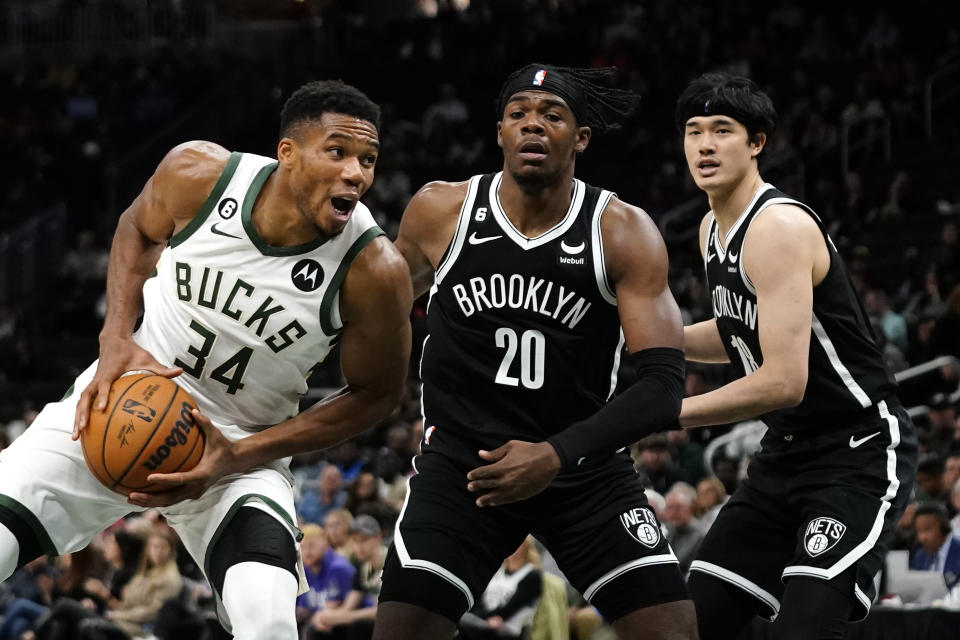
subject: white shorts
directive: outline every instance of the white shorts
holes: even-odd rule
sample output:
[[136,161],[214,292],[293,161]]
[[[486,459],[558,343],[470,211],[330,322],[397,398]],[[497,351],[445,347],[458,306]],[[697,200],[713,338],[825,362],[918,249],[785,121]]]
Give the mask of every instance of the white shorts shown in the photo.
[[[109,490],[100,483],[87,467],[79,440],[71,440],[76,405],[81,392],[93,377],[97,366],[95,362],[75,380],[73,393],[61,401],[46,405],[29,428],[7,448],[0,452],[0,504],[21,515],[32,527],[47,554],[57,555],[82,549],[101,531],[129,513],[144,509],[129,504],[124,496]],[[244,504],[261,509],[281,521],[297,541],[300,534],[296,521],[292,482],[282,463],[259,467],[248,472],[222,477],[198,499],[185,501],[159,510],[179,536],[195,561],[208,574],[207,558],[231,516]],[[217,425],[232,441],[247,434],[236,427]],[[301,590],[307,584],[299,563]]]

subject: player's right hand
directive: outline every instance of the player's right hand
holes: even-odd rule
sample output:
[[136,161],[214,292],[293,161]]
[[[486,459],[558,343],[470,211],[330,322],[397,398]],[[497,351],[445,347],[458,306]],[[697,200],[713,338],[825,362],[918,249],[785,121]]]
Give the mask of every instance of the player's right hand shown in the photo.
[[72,439],[78,439],[81,431],[87,426],[91,409],[101,412],[105,410],[111,385],[123,374],[129,371],[146,370],[165,377],[172,378],[182,374],[182,367],[166,367],[160,363],[148,352],[135,343],[130,337],[119,339],[101,340],[99,361],[94,377],[81,394],[77,404]]

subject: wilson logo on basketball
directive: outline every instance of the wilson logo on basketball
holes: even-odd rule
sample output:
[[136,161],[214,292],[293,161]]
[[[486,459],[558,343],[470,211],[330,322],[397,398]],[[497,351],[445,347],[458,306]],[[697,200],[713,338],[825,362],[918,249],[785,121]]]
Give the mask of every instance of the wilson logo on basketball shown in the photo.
[[189,403],[183,402],[180,409],[179,418],[175,423],[161,445],[157,447],[147,460],[142,463],[144,467],[152,471],[158,468],[171,453],[172,449],[187,443],[187,436],[196,425],[195,420],[191,412],[193,408]]
[[636,540],[645,546],[653,549],[660,541],[661,536],[659,525],[652,511],[646,507],[639,507],[623,513],[619,517],[620,521],[629,534]]
[[152,408],[132,399],[126,399],[121,409],[125,412],[135,416],[148,423],[152,421],[156,414],[156,411]]
[[819,517],[810,521],[806,528],[804,536],[804,546],[806,551],[811,557],[815,557],[827,551],[837,544],[844,534],[847,528],[844,524],[832,518],[826,517]]

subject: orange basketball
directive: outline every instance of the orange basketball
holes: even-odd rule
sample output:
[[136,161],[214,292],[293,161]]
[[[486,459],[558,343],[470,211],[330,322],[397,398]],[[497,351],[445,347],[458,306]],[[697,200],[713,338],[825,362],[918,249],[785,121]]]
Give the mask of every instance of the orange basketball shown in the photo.
[[199,461],[204,450],[204,437],[191,412],[197,405],[191,396],[170,379],[152,374],[140,373],[122,376],[112,384],[105,411],[101,412],[91,408],[87,426],[81,433],[81,444],[88,467],[101,483],[115,492],[126,495],[133,491],[146,492],[162,492],[170,486],[147,483],[146,477],[153,473],[166,473],[191,470]]

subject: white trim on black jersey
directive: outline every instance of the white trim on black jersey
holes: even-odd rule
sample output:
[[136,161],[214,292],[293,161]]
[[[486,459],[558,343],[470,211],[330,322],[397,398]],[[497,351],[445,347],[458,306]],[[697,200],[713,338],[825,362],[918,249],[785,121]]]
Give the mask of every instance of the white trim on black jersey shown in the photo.
[[725,234],[723,247],[721,247],[718,236],[719,224],[715,225],[713,233],[713,242],[721,262],[725,261],[727,248],[731,239],[737,232],[747,215],[753,208],[760,196],[769,189],[774,189],[773,185],[769,183],[764,183],[756,192],[753,197],[731,227]]
[[678,560],[671,549],[669,553],[643,557],[623,564],[611,570],[599,578],[588,587],[583,593],[584,599],[590,602],[597,592],[608,583],[623,574],[631,570],[647,566],[663,564],[677,564]]
[[458,217],[458,222],[455,233],[451,241],[449,252],[437,267],[433,287],[437,286],[456,261],[464,242],[477,193],[480,180],[483,176],[473,176],[468,183],[468,190]]
[[780,608],[780,601],[773,595],[752,581],[730,570],[715,564],[695,559],[691,564],[690,571],[698,571],[715,577],[740,588],[764,603],[772,612],[772,616],[767,618],[772,621],[778,615]]
[[606,271],[601,228],[601,219],[609,200],[616,195],[609,191],[604,190],[601,193],[594,211],[591,224],[592,236],[591,240],[592,246],[594,271],[598,288],[601,295],[607,302],[615,306],[617,305],[616,295],[608,280]]
[[491,182],[489,194],[489,203],[494,217],[507,236],[523,249],[527,250],[538,247],[565,234],[576,221],[583,202],[586,190],[582,181],[574,178],[573,194],[571,198],[570,206],[565,216],[556,226],[534,238],[529,238],[521,233],[513,224],[505,213],[499,200],[499,189],[502,181],[503,171],[496,174]]
[[863,408],[871,407],[872,401],[853,377],[840,359],[835,347],[825,329],[815,313],[813,313],[811,326],[814,334],[826,354],[831,365],[846,387]]
[[620,335],[612,363],[611,378],[611,382],[607,397],[608,402],[615,392],[618,380],[618,374],[621,356],[625,343],[625,338],[621,327]]
[[[890,414],[885,401],[880,401],[877,405],[880,418],[886,420],[889,426],[890,443],[886,448],[886,472],[889,483],[887,490],[882,498],[874,523],[866,538],[828,569],[802,565],[787,566],[782,573],[783,577],[798,575],[830,580],[837,576],[874,548],[882,532],[886,514],[900,487],[900,483],[897,473],[897,448],[901,440],[900,435],[899,422],[896,416]],[[861,601],[869,609],[865,596]]]

